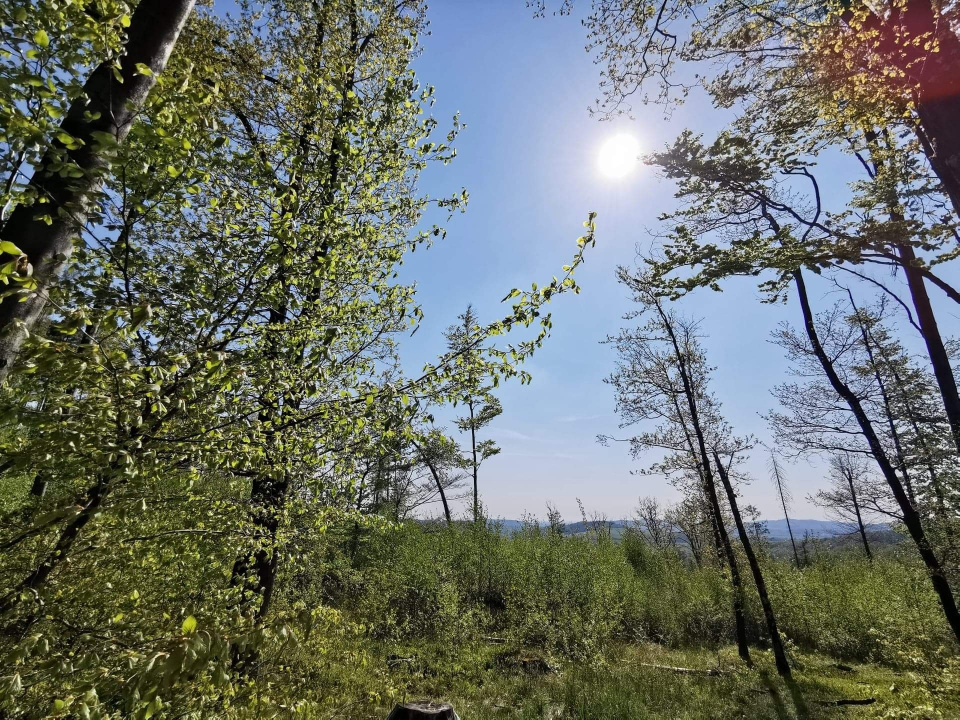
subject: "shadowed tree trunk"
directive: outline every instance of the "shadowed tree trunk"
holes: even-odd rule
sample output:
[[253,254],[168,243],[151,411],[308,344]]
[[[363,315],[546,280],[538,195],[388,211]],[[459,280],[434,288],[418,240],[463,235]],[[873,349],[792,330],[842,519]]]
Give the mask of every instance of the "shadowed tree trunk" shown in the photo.
[[960,454],[960,397],[953,371],[922,276],[916,265],[917,259],[914,250],[911,246],[905,244],[897,247],[904,269],[917,318],[928,354],[940,392],[955,446]]
[[[44,157],[29,183],[32,191],[47,202],[18,205],[0,231],[0,238],[17,246],[32,264],[36,290],[27,295],[16,294],[0,299],[0,383],[9,374],[27,334],[43,313],[49,291],[65,268],[72,254],[74,239],[84,224],[95,202],[111,158],[97,138],[97,133],[107,133],[119,143],[123,142],[159,75],[164,69],[181,31],[195,4],[195,0],[141,0],[132,16],[124,54],[120,60],[120,78],[115,77],[113,61],[106,61],[93,71],[84,86],[84,95],[73,102],[61,126],[62,132],[83,143],[71,150],[59,142]],[[62,162],[65,157],[83,172],[80,178],[67,177],[51,169]],[[150,67],[151,74],[138,72],[138,64]]]
[[471,438],[472,460],[473,488],[473,517],[475,523],[479,521],[478,478],[478,464],[476,438],[476,432],[474,410],[474,405],[472,401],[468,401]]
[[706,445],[704,433],[700,421],[693,384],[690,378],[684,353],[676,336],[671,320],[664,311],[658,300],[655,305],[664,327],[669,337],[678,367],[690,417],[691,426],[696,440],[696,448],[705,489],[715,520],[714,530],[722,546],[731,574],[731,581],[733,588],[733,607],[738,653],[746,663],[751,664],[745,624],[743,587],[735,555],[723,519]]
[[852,469],[847,465],[844,469],[844,474],[847,480],[851,499],[858,527],[858,531],[868,560],[872,560],[872,554],[869,545],[855,487],[854,478]]
[[743,523],[736,499],[736,496],[727,472],[715,450],[713,456],[719,474],[726,493],[732,514],[756,585],[771,641],[778,673],[787,680],[792,678],[789,664],[787,660],[773,610],[759,563],[753,549],[749,536]]

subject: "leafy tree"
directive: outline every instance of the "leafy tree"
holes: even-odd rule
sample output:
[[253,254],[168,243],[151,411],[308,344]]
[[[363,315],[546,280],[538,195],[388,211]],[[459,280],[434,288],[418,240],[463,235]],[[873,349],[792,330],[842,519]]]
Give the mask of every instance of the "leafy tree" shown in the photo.
[[[412,286],[397,282],[396,271],[406,253],[444,235],[440,226],[416,231],[430,203],[455,212],[465,203],[465,193],[432,200],[416,188],[425,165],[450,161],[458,120],[444,140],[435,139],[431,89],[420,86],[410,67],[426,22],[421,2],[282,1],[263,6],[241,2],[238,15],[227,20],[208,12],[193,17],[104,177],[99,212],[90,216],[73,264],[55,290],[56,311],[23,347],[22,360],[0,392],[3,427],[0,437],[11,483],[24,491],[1,537],[0,612],[3,656],[9,657],[0,704],[9,717],[42,715],[55,697],[54,711],[82,715],[220,715],[248,705],[267,715],[285,711],[287,699],[274,693],[295,638],[346,633],[349,624],[324,602],[306,603],[297,586],[327,550],[328,531],[375,523],[361,494],[373,459],[403,457],[408,469],[424,403],[456,399],[460,355],[482,345],[489,378],[527,377],[519,367],[549,336],[551,319],[543,307],[557,294],[580,291],[572,276],[593,240],[593,216],[563,277],[529,291],[512,290],[502,317],[477,330],[473,344],[445,355],[414,378],[399,372],[398,338],[421,317]],[[49,488],[42,498],[26,501],[29,485],[40,475]],[[494,338],[532,327],[527,339],[497,347]],[[420,465],[413,486],[431,486]]]
[[[890,263],[904,274],[953,435],[955,449],[960,454],[960,393],[927,291],[929,281],[958,301],[960,294],[930,268],[955,256],[954,236],[960,211],[960,132],[944,119],[960,107],[960,43],[953,29],[958,9],[926,0],[896,0],[881,7],[859,2],[801,4],[712,0],[697,3],[606,1],[594,3],[587,20],[588,48],[605,68],[598,107],[605,114],[627,111],[634,97],[671,104],[681,101],[694,84],[703,86],[717,109],[738,111],[727,132],[711,150],[717,158],[752,147],[759,159],[739,166],[745,207],[761,205],[769,212],[788,211],[790,223],[801,226],[780,259],[814,268],[830,264]],[[820,156],[839,151],[852,154],[868,176],[857,182],[849,208],[832,209],[822,196],[811,171]],[[710,266],[726,265],[727,272],[748,273],[758,267],[790,269],[770,257],[759,237],[726,253],[715,246],[678,248],[671,260],[696,255]],[[813,181],[810,197],[792,201],[798,176]],[[769,192],[762,200],[750,189],[759,183],[787,185],[784,193]],[[572,0],[559,4],[561,13],[572,9]],[[691,81],[681,67],[697,70]],[[546,2],[531,3],[543,12]]]
[[[1,149],[6,180],[2,201],[12,210],[0,229],[1,252],[8,257],[4,282],[9,288],[0,299],[0,382],[8,375],[24,340],[43,313],[51,287],[71,259],[75,239],[95,210],[99,190],[118,146],[123,143],[163,69],[195,4],[195,0],[141,0],[131,17],[124,2],[109,2],[90,9],[83,4],[19,3],[4,10],[4,60],[0,66],[4,98],[0,113],[4,133]],[[81,88],[76,78],[84,66],[96,65]],[[25,183],[20,179],[32,170],[32,177]]]
[[469,414],[455,421],[461,432],[470,432],[470,449],[473,480],[473,512],[474,522],[478,522],[480,518],[478,483],[479,466],[487,459],[499,453],[500,449],[493,440],[477,441],[477,431],[487,426],[503,412],[499,401],[492,393],[493,385],[486,384],[488,371],[484,369],[483,349],[475,343],[479,328],[474,310],[468,305],[466,311],[459,317],[460,323],[449,327],[444,333],[449,351],[458,354],[458,363],[462,369],[457,388],[458,399],[466,405]]

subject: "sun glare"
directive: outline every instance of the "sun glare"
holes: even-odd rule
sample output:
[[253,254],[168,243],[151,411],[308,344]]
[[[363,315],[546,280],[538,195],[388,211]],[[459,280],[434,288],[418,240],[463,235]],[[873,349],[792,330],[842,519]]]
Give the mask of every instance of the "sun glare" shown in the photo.
[[639,152],[639,142],[629,134],[621,133],[610,138],[602,145],[598,157],[598,165],[602,174],[610,178],[622,178],[632,171],[637,164]]

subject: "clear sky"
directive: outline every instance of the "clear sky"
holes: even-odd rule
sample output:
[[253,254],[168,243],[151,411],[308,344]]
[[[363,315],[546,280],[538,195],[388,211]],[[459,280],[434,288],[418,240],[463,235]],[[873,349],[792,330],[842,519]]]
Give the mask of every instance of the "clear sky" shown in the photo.
[[[662,479],[631,474],[637,467],[622,444],[604,448],[595,442],[598,432],[621,436],[611,388],[603,382],[615,362],[612,349],[599,343],[607,334],[616,332],[630,304],[613,277],[617,264],[632,264],[637,246],[648,248],[658,213],[675,206],[672,186],[641,166],[629,177],[613,181],[598,172],[597,156],[603,141],[621,131],[637,137],[643,152],[659,149],[688,126],[711,137],[723,120],[697,97],[665,119],[661,108],[638,108],[636,119],[599,122],[586,111],[596,95],[600,69],[584,51],[584,30],[577,17],[534,19],[522,0],[434,0],[430,7],[431,32],[416,67],[421,80],[436,87],[435,115],[443,122],[458,110],[467,127],[458,140],[459,155],[452,165],[427,172],[422,187],[435,196],[466,187],[471,196],[467,213],[448,222],[449,236],[430,250],[410,257],[404,276],[416,278],[426,317],[416,336],[405,344],[405,360],[412,372],[442,350],[441,332],[471,302],[485,322],[503,314],[499,301],[511,288],[549,280],[571,256],[588,211],[597,211],[597,245],[577,275],[583,293],[559,298],[551,305],[555,322],[552,336],[527,367],[534,377],[532,385],[509,384],[499,393],[505,410],[488,431],[503,450],[481,468],[481,495],[492,517],[519,518],[526,510],[543,517],[547,500],[555,504],[569,521],[578,519],[577,498],[589,509],[616,518],[627,517],[641,494],[674,500],[674,490]],[[784,307],[760,304],[753,280],[727,281],[723,294],[702,290],[681,302],[685,313],[703,317],[710,362],[716,366],[714,389],[738,434],[751,433],[766,441],[770,435],[760,414],[772,408],[771,388],[784,379],[785,364],[779,348],[769,343],[770,332],[783,320],[796,321],[799,311],[794,301]],[[795,498],[796,517],[823,517],[805,497],[821,486],[821,469],[804,461],[787,467]],[[756,478],[742,493],[769,518],[781,514],[765,469],[766,458],[759,451],[749,467]],[[941,322],[949,332],[957,327],[953,309],[939,304]],[[813,283],[811,290],[822,307],[832,302],[827,285]],[[833,173],[836,186],[826,191],[843,194],[843,185]]]

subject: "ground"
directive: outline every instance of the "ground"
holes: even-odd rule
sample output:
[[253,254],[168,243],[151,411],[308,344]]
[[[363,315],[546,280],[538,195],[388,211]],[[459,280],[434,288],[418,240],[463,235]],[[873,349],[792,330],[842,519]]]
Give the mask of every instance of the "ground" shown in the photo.
[[[675,650],[652,644],[620,646],[609,651],[604,661],[559,663],[539,653],[507,649],[506,645],[490,642],[482,646],[453,648],[382,645],[369,648],[376,660],[370,659],[340,690],[357,694],[368,682],[366,701],[359,697],[349,703],[350,710],[318,713],[315,717],[384,718],[395,701],[421,699],[443,700],[452,703],[463,720],[479,719],[514,720],[626,720],[653,718],[694,720],[724,718],[776,719],[793,718],[960,718],[960,693],[942,678],[867,664],[842,662],[823,656],[793,652],[794,684],[785,684],[776,674],[771,653],[754,649],[754,668],[745,668],[732,646],[716,650]],[[685,668],[704,672],[682,672],[673,668]]]

